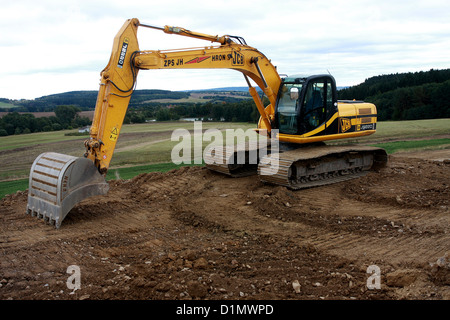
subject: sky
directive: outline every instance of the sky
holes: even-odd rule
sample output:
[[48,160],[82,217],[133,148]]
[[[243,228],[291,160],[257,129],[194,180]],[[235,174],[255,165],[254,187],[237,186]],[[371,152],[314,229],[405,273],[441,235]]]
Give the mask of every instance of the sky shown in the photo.
[[[338,86],[356,85],[371,77],[384,74],[424,71],[450,68],[450,0],[333,0],[295,0],[271,1],[217,0],[212,1],[198,0],[170,1],[142,0],[0,0],[0,97],[11,99],[34,99],[45,95],[80,90],[98,90],[101,70],[108,64],[114,37],[127,19],[138,18],[141,23],[162,27],[166,25],[182,27],[190,30],[213,35],[229,34],[243,37],[249,45],[258,49],[270,59],[280,74],[315,74],[330,73],[335,77]],[[246,85],[243,75],[235,70],[147,70],[139,72],[137,89],[191,90]],[[160,31],[140,27],[138,33],[140,50],[158,50],[207,46],[210,42],[166,34]]]

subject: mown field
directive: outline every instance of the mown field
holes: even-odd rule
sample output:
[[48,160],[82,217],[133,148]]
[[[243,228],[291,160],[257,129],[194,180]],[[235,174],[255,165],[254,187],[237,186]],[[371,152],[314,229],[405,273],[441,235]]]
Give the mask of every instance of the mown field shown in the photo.
[[[203,140],[201,136],[194,137],[194,122],[161,122],[129,125],[123,126],[116,148],[107,179],[129,179],[143,172],[160,171],[167,171],[178,167],[172,163],[171,155],[172,149],[181,142],[170,140],[175,129],[184,129],[189,131],[193,143],[201,143],[203,149],[212,142]],[[27,189],[29,171],[34,160],[40,153],[52,151],[81,157],[84,152],[83,141],[89,136],[67,136],[66,134],[77,130],[65,130],[67,131],[48,132],[4,137],[0,137],[0,197],[21,190]],[[427,120],[392,122],[379,122],[376,134],[356,140],[341,140],[333,142],[341,144],[350,143],[361,143],[383,147],[391,154],[400,151],[411,150],[448,149],[450,155],[450,119]],[[225,129],[242,129],[241,135],[251,129],[256,128],[254,124],[242,123],[202,122],[202,130],[219,129],[225,134]]]

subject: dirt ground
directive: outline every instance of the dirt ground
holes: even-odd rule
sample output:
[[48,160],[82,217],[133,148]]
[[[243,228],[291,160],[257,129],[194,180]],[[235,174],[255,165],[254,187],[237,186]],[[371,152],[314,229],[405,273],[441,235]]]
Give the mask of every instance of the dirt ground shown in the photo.
[[[390,156],[388,167],[360,178],[332,185],[296,191],[282,187],[263,184],[257,177],[229,178],[201,167],[184,168],[166,173],[143,174],[131,180],[110,181],[111,189],[108,195],[84,200],[71,211],[59,229],[25,213],[27,192],[20,192],[2,199],[0,210],[0,299],[27,300],[87,300],[113,299],[202,300],[250,299],[255,300],[308,300],[331,299],[383,300],[398,299],[450,300],[450,155],[448,151],[405,156],[401,154]],[[72,273],[66,271],[73,265],[80,267],[80,289],[69,289]]]

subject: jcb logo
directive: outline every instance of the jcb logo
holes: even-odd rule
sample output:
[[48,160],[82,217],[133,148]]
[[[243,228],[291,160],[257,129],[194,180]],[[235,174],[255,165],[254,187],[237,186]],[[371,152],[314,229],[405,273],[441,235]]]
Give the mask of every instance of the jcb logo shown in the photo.
[[119,57],[118,65],[117,66],[118,68],[122,68],[124,64],[125,60],[125,58],[127,51],[129,43],[129,39],[128,38],[124,38],[121,51]]
[[244,55],[241,54],[236,52],[233,52],[232,60],[232,64],[235,65],[244,65]]
[[345,132],[349,130],[351,127],[351,121],[350,119],[342,118],[341,119],[341,132]]

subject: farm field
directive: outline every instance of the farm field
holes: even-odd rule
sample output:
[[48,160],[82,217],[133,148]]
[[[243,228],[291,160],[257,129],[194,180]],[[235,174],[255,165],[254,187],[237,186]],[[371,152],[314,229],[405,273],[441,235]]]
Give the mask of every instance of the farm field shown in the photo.
[[[179,141],[171,141],[172,131],[179,129],[186,129],[193,133],[194,127],[194,122],[155,122],[142,124],[124,125],[120,136],[107,179],[130,178],[138,173],[165,170],[176,168],[171,162],[171,150]],[[52,151],[81,157],[84,152],[83,141],[89,136],[66,136],[65,133],[76,132],[76,130],[66,130],[64,131],[48,132],[4,137],[0,137],[0,160],[3,165],[0,168],[0,197],[21,190],[25,190],[28,186],[27,178],[33,161],[40,153]],[[376,134],[357,140],[339,140],[329,144],[362,143],[383,147],[390,153],[406,149],[448,149],[450,144],[449,133],[450,119],[438,119],[436,120],[406,121],[400,122],[379,122]],[[225,138],[225,129],[241,129],[245,132],[254,128],[255,124],[241,123],[202,122],[202,130],[217,129],[222,130]],[[200,141],[203,148],[211,142]]]
[[[66,136],[65,133],[76,132],[76,130],[63,130],[65,131],[46,132],[4,137],[0,137],[0,160],[3,164],[0,170],[0,181],[28,178],[29,171],[34,160],[38,155],[44,152],[56,152],[81,157],[84,152],[84,141],[89,136]],[[157,164],[171,162],[171,148],[179,142],[171,140],[172,132],[177,129],[186,129],[193,133],[194,122],[181,122],[136,124],[123,126],[111,165],[111,169],[124,166]],[[202,122],[203,130],[214,128],[222,130],[229,129],[252,129],[256,125],[243,123],[224,123]],[[205,141],[204,146],[209,145]]]
[[[174,129],[194,130],[193,123],[156,123],[123,126],[108,178],[111,189],[107,195],[84,200],[73,208],[59,229],[26,214],[27,193],[26,176],[35,157],[46,150],[80,156],[83,152],[83,137],[66,137],[62,131],[0,138],[1,186],[18,178],[25,181],[25,187],[4,197],[0,204],[0,299],[55,300],[101,299],[212,300],[319,300],[324,299],[355,300],[450,300],[450,119],[416,121],[380,122],[376,134],[357,141],[365,144],[386,147],[390,155],[387,167],[360,178],[336,184],[297,191],[262,183],[254,176],[232,179],[198,166],[175,168],[170,165],[170,153],[176,142],[169,140]],[[72,265],[80,266],[82,281],[80,290],[68,290],[66,269]],[[205,123],[202,129],[255,128],[253,124]],[[379,270],[379,287],[369,287],[372,270]],[[343,140],[337,143],[355,143]]]
[[[83,141],[89,136],[66,136],[65,133],[76,132],[76,130],[63,130],[65,131],[47,132],[4,137],[0,137],[0,161],[2,165],[0,169],[0,182],[2,181],[27,178],[33,161],[40,153],[52,151],[81,157],[84,152]],[[193,133],[194,122],[167,122],[124,125],[119,138],[111,165],[111,169],[126,166],[132,166],[171,162],[171,150],[179,141],[171,141],[172,132],[177,129],[186,129]],[[449,138],[450,119],[392,122],[378,122],[378,130],[374,135],[356,140],[337,140],[331,144],[355,143],[374,144],[397,143],[397,150],[402,148],[403,141],[444,139],[437,142],[435,148],[446,148],[450,143],[444,140]],[[202,130],[215,129],[223,130],[230,129],[240,129],[244,131],[255,128],[255,124],[242,123],[202,122]],[[414,148],[414,144],[404,146],[406,149]],[[207,146],[210,142],[203,142],[203,147]]]

